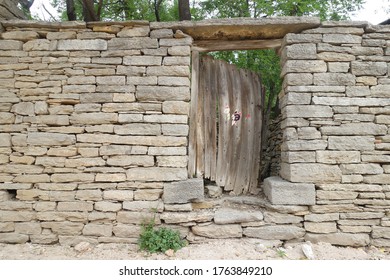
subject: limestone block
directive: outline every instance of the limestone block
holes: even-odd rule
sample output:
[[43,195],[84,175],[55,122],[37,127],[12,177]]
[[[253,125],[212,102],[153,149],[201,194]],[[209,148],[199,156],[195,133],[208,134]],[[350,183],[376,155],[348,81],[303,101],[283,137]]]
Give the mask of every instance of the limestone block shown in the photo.
[[0,50],[22,50],[23,46],[23,42],[22,42],[18,40],[0,40]]
[[125,56],[123,59],[123,65],[140,66],[161,66],[162,62],[162,58],[157,56],[150,56],[145,55],[141,56]]
[[93,50],[100,51],[107,50],[107,41],[102,39],[86,40],[73,39],[69,39],[67,40],[59,40],[58,42],[57,49],[60,50],[68,50],[70,51],[75,50],[79,51],[80,50]]
[[318,223],[322,222],[335,221],[339,220],[340,216],[340,214],[338,213],[328,213],[326,214],[308,214],[304,216],[304,220],[310,222],[314,222]]
[[15,229],[14,223],[12,222],[8,222],[4,223],[0,223],[0,233],[7,232],[13,232]]
[[315,151],[311,152],[303,152],[299,151],[297,152],[293,151],[289,151],[287,152],[282,152],[281,154],[281,158],[282,162],[291,163],[300,163],[298,162],[304,163],[304,162],[308,163],[312,162],[312,163],[316,162],[316,153]]
[[113,155],[125,155],[146,154],[148,149],[147,147],[141,146],[136,146],[116,145],[106,145],[101,147],[100,147],[99,151],[100,155],[112,156]]
[[310,207],[310,210],[314,213],[319,214],[330,213],[341,212],[339,213],[348,212],[355,212],[360,210],[360,208],[353,204],[338,204],[332,205],[334,204],[330,204],[328,205],[314,205]]
[[297,140],[293,141],[287,141],[282,144],[281,149],[283,151],[308,151],[323,150],[327,147],[327,143],[326,140]]
[[290,85],[294,86],[295,85],[299,86],[300,85],[312,85],[313,83],[313,74],[309,73],[287,73],[284,78],[284,82],[286,85]]
[[189,77],[190,74],[190,70],[188,66],[151,66],[147,68],[147,70],[146,74],[149,76],[172,76],[185,77]]
[[359,83],[363,84],[364,85],[373,86],[377,85],[377,77],[369,76],[359,76],[356,78],[356,82]]
[[282,177],[287,180],[292,182],[303,183],[334,183],[341,182],[342,173],[339,167],[334,165],[307,163],[298,163],[290,164],[282,163],[280,173]]
[[311,140],[314,139],[319,139],[321,138],[321,134],[316,128],[312,127],[302,127],[297,129],[298,134],[298,138],[301,139]]
[[220,208],[216,210],[214,218],[214,222],[217,224],[226,224],[245,223],[249,222],[262,221],[264,217],[262,212],[258,211],[243,210],[228,208]]
[[123,209],[126,210],[138,212],[147,212],[151,213],[156,212],[162,213],[164,209],[164,202],[163,204],[160,200],[157,200],[153,201],[127,201],[123,202]]
[[0,209],[3,210],[32,210],[32,205],[29,203],[24,202],[22,201],[12,200],[8,200],[6,201],[0,202]]
[[327,63],[321,60],[287,60],[283,67],[281,75],[283,76],[288,73],[309,73],[326,72],[327,70]]
[[356,84],[355,77],[353,74],[347,73],[314,73],[313,81],[314,85],[318,85],[337,86],[349,86],[354,85]]
[[159,29],[155,30],[152,30],[150,33],[150,37],[153,38],[161,39],[162,38],[173,38],[173,30],[171,29]]
[[29,235],[25,234],[15,233],[0,233],[0,243],[15,244],[22,244],[27,242],[28,240],[29,242]]
[[141,189],[143,190],[138,190],[134,191],[134,200],[153,201],[160,199],[160,198],[162,195],[163,191],[160,189]]
[[187,168],[180,168],[158,167],[140,167],[138,168],[130,168],[127,172],[127,180],[140,181],[152,181],[156,182],[161,181],[181,181],[187,179]]
[[116,103],[105,103],[107,104],[103,104],[102,111],[105,112],[114,112],[129,113],[133,114],[138,113],[144,113],[153,111],[162,113],[161,112],[161,106],[160,104],[150,103],[124,103],[120,104]]
[[122,205],[121,203],[117,203],[105,201],[99,201],[94,204],[94,209],[99,211],[106,212],[117,212],[121,210],[122,209]]
[[149,36],[150,29],[151,28],[147,25],[143,26],[137,26],[127,27],[123,28],[120,32],[117,33],[117,37],[144,37]]
[[165,184],[164,187],[163,199],[164,203],[172,204],[177,203],[187,203],[196,200],[200,200],[200,201],[204,200],[204,184],[203,179],[193,178],[195,179],[189,179],[185,181],[170,183],[172,184]]
[[372,184],[388,184],[388,183],[390,179],[390,174],[381,174],[377,175],[368,175],[364,176],[363,182],[365,183]]
[[188,36],[189,37],[179,38],[166,38],[160,39],[160,46],[165,46],[169,47],[174,46],[183,46],[192,45],[193,40],[192,38]]
[[96,176],[95,181],[98,182],[119,182],[126,181],[126,174],[124,173],[97,173]]
[[119,114],[118,118],[118,122],[121,123],[134,123],[132,122],[138,123],[143,121],[143,115],[141,114]]
[[0,222],[29,222],[35,219],[36,219],[36,213],[31,211],[11,211],[3,210],[1,211],[2,215],[0,215]]
[[270,201],[273,204],[298,205],[311,205],[315,204],[315,189],[314,184],[310,184],[292,183],[284,180],[279,177],[269,177],[264,180],[263,190],[266,196]]
[[171,115],[165,114],[163,115],[146,115],[144,116],[144,120],[145,122],[154,123],[161,123],[180,124],[187,124],[188,120],[188,116],[184,115]]
[[60,32],[49,32],[46,34],[46,38],[49,40],[61,40],[72,39],[76,39],[76,32],[72,31],[64,31]]
[[70,122],[77,125],[84,124],[103,124],[116,123],[118,120],[118,115],[115,113],[104,113],[100,112],[98,113],[89,113],[73,114],[70,118]]
[[284,43],[287,44],[306,43],[320,43],[322,40],[322,34],[307,34],[301,33],[303,34],[298,34],[288,33],[284,38]]
[[346,62],[328,62],[328,68],[329,72],[336,73],[347,73],[349,71],[350,67],[350,63]]
[[112,38],[112,39],[108,41],[108,50],[123,50],[142,49],[155,49],[159,47],[158,40],[153,38],[143,37],[139,37],[135,38]]
[[167,156],[174,155],[187,155],[187,149],[184,147],[149,147],[148,152],[149,155],[163,155]]
[[305,230],[300,227],[289,225],[272,225],[274,226],[251,227],[244,228],[243,235],[247,237],[258,238],[268,240],[289,240],[301,238],[305,235]]
[[324,34],[323,37],[323,42],[327,43],[336,44],[361,44],[362,40],[362,37],[357,35],[347,34]]
[[31,243],[38,244],[44,244],[49,245],[58,243],[58,238],[57,234],[42,234],[36,235],[32,234],[34,235],[30,235],[30,239]]
[[337,232],[339,233],[317,234],[311,234],[309,233],[305,235],[305,240],[314,243],[324,242],[329,243],[333,245],[347,246],[358,247],[362,247],[366,246],[370,243],[370,239],[368,234],[355,234],[345,233]]
[[161,126],[158,124],[148,124],[136,123],[134,124],[129,124],[117,126],[114,127],[114,131],[116,134],[123,135],[161,135]]
[[365,151],[374,150],[375,146],[375,138],[372,136],[329,136],[328,139],[328,146],[329,150],[338,150],[345,151],[345,150],[349,151],[354,150],[361,151]]
[[60,211],[76,211],[83,212],[87,211],[89,212],[93,210],[93,203],[91,202],[86,202],[82,201],[78,202],[79,201],[75,201],[73,202],[58,202],[57,210]]
[[166,77],[160,76],[162,77],[158,77],[158,85],[165,86],[185,86],[189,87],[190,85],[190,79],[187,77]]
[[376,164],[372,163],[373,164],[366,164],[362,163],[360,164],[341,164],[340,167],[343,174],[363,174],[361,175],[368,174],[381,174],[383,173],[383,169],[380,164]]
[[103,193],[103,198],[104,200],[123,201],[132,201],[134,196],[134,192],[133,191],[125,190],[105,190]]
[[30,102],[21,102],[12,106],[11,112],[13,112],[19,115],[32,116],[34,116],[35,111],[34,110],[34,103]]
[[63,221],[65,222],[42,222],[41,224],[42,228],[47,228],[51,229],[53,233],[56,233],[60,235],[80,235],[82,232],[83,227],[84,229],[84,225],[83,223],[73,222]]
[[168,54],[172,56],[189,56],[191,54],[191,50],[190,46],[173,46],[168,48]]
[[341,191],[329,191],[317,190],[316,193],[317,199],[320,200],[352,200],[357,198],[358,194],[357,192]]
[[8,31],[10,32],[5,32],[1,34],[2,38],[6,40],[14,40],[26,42],[30,40],[38,39],[39,38],[39,34],[37,32],[33,31]]
[[165,212],[161,214],[161,218],[165,223],[172,224],[184,223],[193,222],[209,222],[213,219],[214,215],[214,213],[210,211],[206,210],[199,210],[201,211],[196,211],[188,213],[182,212]]
[[136,94],[137,100],[141,102],[162,101],[190,101],[190,92],[189,87],[178,87],[156,86],[138,86]]
[[288,46],[287,46],[283,49],[282,56],[283,59],[293,59],[291,60],[298,59],[316,59],[317,57],[317,52],[316,45],[313,43],[307,43],[305,44],[296,44]]
[[114,166],[141,166],[148,167],[154,166],[154,159],[152,156],[140,155],[141,156],[135,155],[129,156],[123,155],[125,156],[113,156],[107,159],[107,165]]
[[13,124],[15,120],[15,115],[11,113],[4,112],[0,112],[0,116],[1,124]]
[[389,95],[390,85],[388,84],[382,84],[378,85],[375,85],[371,87],[371,97],[380,97],[389,98],[390,94]]
[[353,61],[351,64],[351,73],[357,76],[381,76],[386,74],[388,69],[387,68],[387,63],[385,62],[364,61]]
[[102,200],[102,191],[100,190],[77,190],[75,198],[78,200],[91,201],[97,201]]
[[315,222],[304,222],[304,226],[306,231],[314,233],[330,233],[337,232],[337,229],[336,222],[319,222],[321,223]]
[[161,224],[160,215],[161,214],[142,212],[123,211],[119,211],[117,214],[117,221],[118,223],[127,224],[134,224],[138,225],[147,224],[151,222],[152,221],[154,221],[155,225],[157,225]]
[[162,112],[165,114],[173,114],[188,115],[189,113],[189,104],[188,102],[180,101],[164,101],[162,105]]
[[15,223],[15,231],[16,233],[27,234],[41,234],[42,229],[39,222],[22,222],[20,223]]
[[39,201],[34,204],[34,210],[39,212],[43,212],[54,211],[56,208],[57,203],[56,202],[40,201]]
[[127,84],[130,85],[157,85],[158,81],[157,77],[153,76],[147,76],[143,77],[139,76],[128,76],[127,79]]
[[333,115],[333,111],[331,107],[329,106],[325,106],[305,105],[289,105],[282,109],[282,112],[284,112],[285,116],[289,118],[308,118],[313,117],[317,118],[324,117],[332,117]]
[[58,146],[71,145],[75,143],[76,139],[74,135],[71,135],[59,133],[55,133],[35,132],[29,132],[28,135],[27,139],[27,143],[30,145],[37,146]]
[[342,232],[349,233],[371,233],[372,229],[371,226],[339,226],[339,227]]
[[110,236],[112,235],[113,225],[105,224],[98,224],[88,223],[90,224],[86,224],[83,229],[82,234],[88,236]]
[[298,224],[303,221],[303,218],[302,217],[289,214],[283,214],[275,212],[265,212],[264,215],[264,220],[266,223],[285,224]]
[[348,62],[353,61],[356,59],[355,56],[350,54],[337,52],[327,51],[323,52],[321,52],[317,55],[318,59],[320,59],[327,62]]
[[335,164],[346,163],[356,163],[360,162],[360,156],[361,156],[359,151],[316,151],[316,161],[319,163]]
[[118,224],[113,227],[113,234],[118,237],[124,237],[139,238],[139,237],[141,233],[141,227],[133,225]]
[[18,175],[14,178],[13,182],[18,183],[40,183],[49,182],[50,180],[50,176],[47,174],[31,174],[27,175]]
[[0,133],[0,147],[10,147],[11,145],[11,135],[9,134],[4,133]]
[[202,236],[209,238],[238,238],[242,237],[242,229],[240,225],[218,225],[210,224],[212,225],[199,226],[195,226],[191,228],[192,231],[195,235]]
[[187,156],[157,156],[157,166],[162,167],[187,167],[188,160]]

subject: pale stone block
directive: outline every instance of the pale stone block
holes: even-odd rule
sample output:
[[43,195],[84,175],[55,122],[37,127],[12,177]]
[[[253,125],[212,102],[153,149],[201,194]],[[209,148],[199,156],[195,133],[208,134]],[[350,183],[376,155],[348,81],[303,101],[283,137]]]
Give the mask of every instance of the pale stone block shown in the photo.
[[162,105],[162,112],[165,114],[177,114],[188,115],[189,113],[189,109],[190,107],[188,102],[178,101],[164,101]]
[[347,191],[331,191],[317,190],[316,193],[317,199],[320,200],[352,200],[357,198],[358,194],[357,192]]
[[120,32],[117,33],[117,37],[144,37],[149,36],[150,29],[149,25],[144,25],[146,26],[131,26],[123,28]]
[[21,102],[12,106],[11,112],[13,112],[20,115],[30,116],[34,116],[35,112],[34,107],[34,103],[30,102]]
[[58,182],[62,183],[69,182],[83,182],[94,181],[95,176],[94,174],[84,173],[64,173],[62,174],[58,173],[56,174],[52,174],[51,177],[51,182],[55,182],[58,183]]
[[123,65],[140,66],[160,66],[162,63],[162,58],[157,56],[150,56],[144,55],[142,56],[134,56],[124,57],[123,60]]
[[300,205],[311,205],[315,204],[315,191],[314,184],[310,184],[292,183],[284,180],[279,177],[270,177],[265,179],[263,187],[264,193],[269,200],[273,204]]
[[39,201],[37,202],[36,202],[34,206],[34,210],[40,212],[44,212],[55,211],[57,203],[55,202]]
[[76,193],[75,197],[77,200],[92,201],[98,201],[102,200],[102,191],[100,190],[78,190]]
[[123,135],[161,135],[161,126],[158,124],[150,124],[136,123],[134,124],[129,124],[117,126],[114,127],[114,131],[116,134]]
[[40,223],[36,222],[23,222],[21,223],[15,223],[15,231],[16,233],[27,234],[41,234],[42,230]]
[[312,85],[313,83],[313,74],[309,73],[289,73],[285,75],[284,79],[284,83],[287,85]]
[[140,212],[124,211],[119,211],[117,214],[117,221],[118,223],[127,224],[134,224],[138,225],[147,224],[151,222],[152,221],[154,221],[154,224],[157,225],[161,224],[160,215],[155,213]]
[[364,85],[372,86],[377,85],[377,78],[372,76],[360,76],[356,77],[356,82]]
[[311,152],[297,152],[289,151],[287,152],[282,152],[281,154],[281,158],[282,162],[293,163],[300,162],[302,163],[307,162],[305,163],[314,162],[312,163],[316,162],[316,153],[315,151]]
[[291,105],[309,105],[311,102],[312,95],[311,93],[293,92],[288,92],[280,99],[282,109],[284,106]]
[[83,229],[82,234],[88,236],[110,236],[112,235],[113,225],[103,224],[98,224],[88,223],[90,224],[86,224]]
[[162,133],[163,135],[178,136],[188,136],[189,130],[189,126],[186,124],[181,125],[177,124],[162,124]]
[[37,32],[33,31],[9,31],[1,34],[2,38],[2,39],[9,40],[14,40],[26,42],[32,40],[37,39],[39,38],[39,34]]
[[287,118],[308,118],[313,117],[317,118],[322,117],[332,117],[333,115],[333,111],[331,107],[329,106],[325,106],[305,105],[289,105],[282,109],[282,110]]
[[60,50],[71,50],[69,51],[76,50],[93,50],[100,51],[107,50],[107,45],[108,45],[106,40],[99,39],[89,40],[69,39],[67,40],[59,40],[58,42],[57,49]]
[[14,223],[12,222],[8,222],[4,223],[0,223],[0,233],[5,232],[14,232],[15,228]]
[[264,220],[266,223],[285,224],[298,224],[303,221],[303,218],[299,216],[295,216],[295,215],[273,212],[265,212],[264,215]]
[[47,228],[51,229],[53,233],[56,233],[60,235],[81,235],[84,225],[83,223],[75,222],[69,222],[66,221],[62,222],[42,222],[41,225],[43,228]]
[[186,66],[190,66],[191,62],[191,61],[190,57],[178,56],[167,56],[169,57],[164,57],[163,61],[163,65],[169,66],[176,65]]
[[99,201],[94,204],[94,209],[99,211],[106,212],[117,212],[121,210],[122,209],[122,205],[121,203],[117,203],[106,201]]
[[138,154],[143,155],[141,154],[146,154],[148,150],[148,148],[144,146],[138,146],[118,145],[107,145],[100,147],[99,151],[100,155],[112,156],[113,155],[127,155]]
[[149,76],[172,76],[185,77],[189,77],[190,73],[190,70],[188,66],[151,66],[147,68],[146,74]]
[[304,226],[306,231],[314,233],[332,233],[337,232],[337,229],[336,222],[320,222],[322,223],[314,222],[304,222]]
[[214,218],[214,222],[217,224],[228,224],[245,223],[249,222],[262,221],[264,217],[261,211],[247,211],[229,208],[220,208],[216,210]]
[[168,54],[174,56],[189,56],[191,53],[191,47],[189,46],[173,46],[168,48]]
[[372,136],[329,136],[328,139],[328,148],[331,150],[350,150],[361,151],[374,150],[375,146],[375,138]]
[[118,115],[115,113],[104,113],[100,112],[98,113],[87,113],[73,114],[70,118],[70,122],[77,125],[84,124],[103,124],[116,123],[118,120]]
[[283,67],[281,75],[283,76],[288,73],[307,73],[326,72],[327,70],[327,66],[325,61],[315,60],[287,60]]
[[290,164],[282,163],[280,173],[282,177],[287,180],[292,182],[303,183],[330,183],[341,182],[342,172],[338,166],[324,164],[302,163],[298,163]]
[[304,216],[305,221],[320,223],[321,222],[335,221],[339,220],[340,216],[340,214],[338,213],[329,213],[327,214],[309,214]]
[[358,151],[316,151],[316,158],[317,162],[322,163],[332,164],[349,163],[356,163],[360,162],[360,152]]
[[146,167],[150,166],[154,166],[154,157],[152,156],[140,155],[141,156],[136,155],[126,156],[127,155],[122,156],[118,155],[120,156],[113,156],[107,159],[107,165],[112,166],[142,166]]
[[0,147],[10,147],[11,145],[11,135],[9,134],[4,133],[0,133]]
[[191,213],[179,212],[165,212],[160,215],[161,218],[165,223],[170,224],[176,224],[183,223],[196,222],[201,223],[205,222],[209,222],[213,219],[214,215],[215,214],[211,211],[207,210],[198,210],[200,211],[189,212]]
[[134,192],[129,190],[105,190],[103,193],[103,199],[105,200],[124,201],[132,201],[134,196]]
[[162,38],[173,38],[173,33],[172,29],[155,29],[157,30],[152,30],[150,33],[150,37],[153,38],[161,39]]
[[136,94],[137,100],[141,102],[163,101],[190,101],[190,92],[189,87],[178,87],[156,86],[138,86]]
[[200,201],[204,200],[204,184],[203,179],[199,179],[195,178],[196,179],[189,179],[185,181],[170,183],[172,184],[164,184],[164,190],[163,199],[164,203],[172,204],[175,203],[187,203],[196,200],[200,200]]
[[186,147],[149,147],[148,152],[149,155],[163,155],[167,156],[182,155],[187,155],[187,151]]
[[218,225],[210,224],[212,225],[208,225],[196,226],[192,227],[192,232],[196,235],[205,237],[210,238],[241,238],[243,234],[242,229],[240,225]]
[[328,62],[328,68],[329,72],[340,73],[347,73],[349,71],[350,67],[350,63],[346,62]]
[[158,81],[158,78],[154,76],[144,76],[146,77],[140,76],[128,76],[127,79],[127,84],[130,85],[157,85]]
[[72,31],[64,31],[60,32],[49,32],[46,34],[46,38],[49,40],[63,40],[72,39],[76,39],[76,32]]
[[282,144],[281,149],[283,151],[305,151],[324,150],[327,146],[327,141],[325,140],[296,140],[292,141],[287,141]]
[[381,174],[383,173],[383,169],[380,164],[376,164],[372,163],[371,164],[367,163],[361,163],[359,164],[342,164],[341,163],[340,168],[343,174],[363,174],[361,175],[370,174]]
[[96,176],[95,181],[98,182],[121,182],[126,181],[126,174],[124,173],[105,173],[107,174],[97,173]]
[[306,241],[310,241],[314,243],[324,242],[329,243],[333,245],[347,246],[358,247],[362,247],[366,246],[370,243],[370,239],[368,234],[357,234],[343,233],[339,232],[341,233],[318,234],[307,234],[305,235],[305,239]]
[[164,202],[163,204],[160,200],[157,200],[153,201],[127,201],[123,202],[123,209],[126,210],[138,212],[147,212],[151,213],[156,212],[162,213],[164,209]]
[[357,76],[381,76],[386,74],[387,72],[387,63],[385,62],[362,61],[361,61],[353,61],[351,64],[351,73]]
[[327,43],[336,44],[361,44],[362,40],[362,37],[357,35],[347,34],[324,34],[323,37],[323,42]]
[[165,86],[185,86],[189,87],[190,85],[190,79],[187,77],[169,77],[161,76],[163,77],[158,77],[158,85]]
[[160,39],[160,46],[165,46],[169,47],[174,46],[183,46],[192,45],[193,40],[192,38],[188,36],[189,37],[179,38],[166,38]]
[[10,211],[2,210],[2,215],[0,215],[0,222],[29,222],[36,219],[36,213],[31,211]]
[[337,52],[327,51],[323,52],[321,52],[317,55],[318,59],[320,59],[327,62],[348,62],[353,61],[356,59],[355,56],[350,54]]
[[298,137],[300,139],[310,140],[315,139],[319,139],[321,138],[321,134],[316,128],[312,127],[302,127],[297,129]]
[[29,239],[29,235],[25,234],[13,233],[9,232],[11,233],[0,233],[0,243],[13,244],[22,244],[26,243]]
[[314,85],[318,85],[337,86],[346,86],[355,85],[356,81],[355,82],[355,77],[353,74],[347,73],[314,73],[313,81]]
[[113,234],[118,237],[126,237],[139,238],[139,237],[141,233],[141,227],[133,225],[118,224],[113,227]]
[[162,167],[187,167],[188,160],[187,156],[157,156],[157,166]]
[[0,43],[0,49],[3,50],[22,50],[23,46],[23,42],[22,42],[18,40],[1,40]]
[[179,124],[187,124],[188,120],[188,116],[184,115],[176,115],[164,114],[162,115],[146,115],[144,116],[144,120],[145,122],[154,123],[160,123]]
[[258,238],[268,240],[289,240],[301,238],[305,235],[305,231],[303,228],[295,226],[289,225],[269,225],[271,226],[255,227],[250,227],[244,228],[243,235],[247,237]]
[[317,49],[315,44],[311,43],[306,43],[308,44],[296,44],[288,46],[287,46],[283,49],[282,56],[283,59],[293,59],[291,60],[298,59],[309,59],[307,60],[316,59],[317,57]]
[[29,132],[28,135],[27,139],[27,143],[30,145],[39,146],[43,145],[44,146],[58,146],[71,145],[75,143],[76,139],[74,135],[63,134],[59,133],[54,133],[34,132]]
[[140,49],[147,48],[154,49],[159,47],[158,39],[154,39],[146,37],[138,37],[136,38],[112,38],[112,39],[108,41],[108,50],[127,50]]

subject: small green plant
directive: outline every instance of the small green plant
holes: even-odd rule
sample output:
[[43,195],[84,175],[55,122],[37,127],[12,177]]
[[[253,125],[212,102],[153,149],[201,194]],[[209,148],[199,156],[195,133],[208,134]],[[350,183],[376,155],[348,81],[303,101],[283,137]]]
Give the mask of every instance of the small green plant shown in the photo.
[[177,231],[163,227],[156,229],[154,227],[154,222],[153,220],[142,227],[142,231],[140,235],[139,245],[141,250],[147,251],[151,253],[160,252],[165,252],[170,249],[174,250],[175,252],[186,245],[186,242],[180,238],[180,233]]
[[282,258],[283,258],[287,256],[287,254],[284,248],[278,248],[276,251],[279,257]]

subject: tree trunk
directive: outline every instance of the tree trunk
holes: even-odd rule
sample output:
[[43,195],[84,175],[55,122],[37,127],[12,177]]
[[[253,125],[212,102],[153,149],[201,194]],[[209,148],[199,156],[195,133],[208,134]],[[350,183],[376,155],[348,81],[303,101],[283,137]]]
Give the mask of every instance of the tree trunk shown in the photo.
[[75,11],[74,0],[66,0],[66,4],[67,16],[69,21],[76,21],[77,19]]
[[191,20],[191,16],[190,9],[189,0],[180,0],[178,1],[179,13],[179,19],[180,21],[187,20]]
[[84,21],[88,22],[93,21],[98,21],[100,20],[97,15],[94,8],[94,4],[93,0],[84,0],[82,1],[83,7],[83,13]]
[[154,0],[154,10],[157,23],[158,22],[160,22],[161,21],[159,9],[162,2],[162,0]]

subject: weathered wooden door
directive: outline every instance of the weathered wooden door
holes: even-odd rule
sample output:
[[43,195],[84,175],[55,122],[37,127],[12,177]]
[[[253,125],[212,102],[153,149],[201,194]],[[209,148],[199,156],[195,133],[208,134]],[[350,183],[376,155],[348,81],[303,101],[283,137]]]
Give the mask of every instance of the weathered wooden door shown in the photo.
[[189,153],[190,157],[189,168],[190,175],[215,181],[217,185],[223,187],[225,191],[232,191],[237,194],[245,193],[258,186],[260,163],[263,96],[260,78],[257,74],[247,70],[238,69],[235,65],[231,65],[224,61],[216,60],[208,56],[197,57],[196,54],[193,58],[193,63],[199,63],[193,66],[193,90],[191,110],[191,125]]

